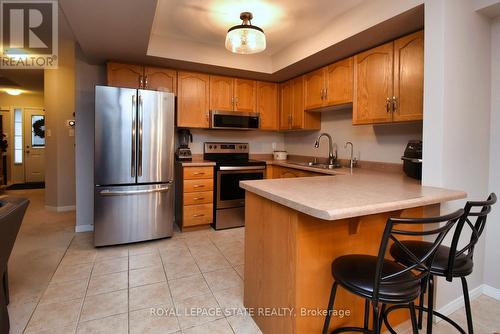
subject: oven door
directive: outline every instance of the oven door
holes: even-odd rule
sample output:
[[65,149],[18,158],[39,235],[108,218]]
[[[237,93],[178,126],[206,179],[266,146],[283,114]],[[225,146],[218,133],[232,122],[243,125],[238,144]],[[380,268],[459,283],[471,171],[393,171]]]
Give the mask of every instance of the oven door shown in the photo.
[[217,178],[216,193],[217,197],[216,202],[216,208],[219,209],[240,207],[244,206],[245,191],[239,185],[239,181],[265,179],[265,166],[236,166],[232,167],[228,166],[221,166],[217,172]]

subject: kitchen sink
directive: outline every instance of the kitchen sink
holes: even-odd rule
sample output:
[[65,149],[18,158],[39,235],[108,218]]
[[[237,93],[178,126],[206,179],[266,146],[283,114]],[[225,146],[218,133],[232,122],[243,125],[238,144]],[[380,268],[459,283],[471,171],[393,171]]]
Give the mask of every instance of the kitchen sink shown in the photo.
[[297,162],[289,161],[288,163],[296,165],[305,166],[314,168],[325,169],[334,169],[341,168],[341,165],[339,164],[330,165],[325,163],[313,162],[314,161],[304,162]]

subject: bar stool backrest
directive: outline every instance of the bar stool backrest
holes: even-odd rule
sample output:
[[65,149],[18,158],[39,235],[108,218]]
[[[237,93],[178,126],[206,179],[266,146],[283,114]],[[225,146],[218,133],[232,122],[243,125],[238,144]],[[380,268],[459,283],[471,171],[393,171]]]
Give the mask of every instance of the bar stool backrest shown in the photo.
[[[450,252],[448,260],[448,265],[446,273],[446,278],[448,281],[452,281],[454,268],[456,259],[463,254],[471,261],[473,260],[474,248],[482,234],[486,225],[487,216],[491,211],[491,207],[497,202],[497,197],[495,193],[491,193],[486,201],[468,201],[464,208],[464,213],[458,222],[455,230],[450,248]],[[459,249],[459,243],[464,227],[469,227],[471,231],[471,236],[469,242],[464,246]],[[475,222],[473,223],[474,218],[475,216]]]
[[[434,259],[437,250],[446,235],[464,213],[463,208],[450,214],[442,216],[425,218],[389,218],[387,222],[381,242],[378,255],[374,286],[373,299],[378,300],[378,293],[381,285],[396,285],[400,286],[414,281],[419,281],[428,277],[430,271],[430,267]],[[390,240],[396,244],[412,259],[414,264],[406,267],[396,272],[385,274],[383,268],[385,260],[385,255],[389,246]],[[400,238],[405,236],[418,237],[428,236],[429,240],[433,236],[432,247],[424,254],[417,255],[401,243]],[[416,225],[423,225],[422,231],[419,231],[412,228]],[[409,276],[409,271],[414,274]]]

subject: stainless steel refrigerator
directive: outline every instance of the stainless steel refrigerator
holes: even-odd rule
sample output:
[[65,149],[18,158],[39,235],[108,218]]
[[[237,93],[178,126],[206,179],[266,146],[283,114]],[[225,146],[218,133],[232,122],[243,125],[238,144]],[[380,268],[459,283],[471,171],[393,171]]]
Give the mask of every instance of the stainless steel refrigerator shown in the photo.
[[104,86],[96,86],[95,95],[95,110],[94,197],[94,240],[95,246],[113,245],[167,237],[172,235],[174,214],[173,204],[174,196],[173,186],[174,174],[174,94],[165,92]]

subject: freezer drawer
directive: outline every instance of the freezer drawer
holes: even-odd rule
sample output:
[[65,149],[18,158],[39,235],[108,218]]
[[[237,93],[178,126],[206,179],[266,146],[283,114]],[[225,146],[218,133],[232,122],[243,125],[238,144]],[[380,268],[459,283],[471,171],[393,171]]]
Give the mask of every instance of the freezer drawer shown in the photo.
[[172,236],[174,215],[173,202],[174,197],[173,184],[143,185],[104,187],[95,187],[94,200],[94,240],[95,246],[101,246],[143,241]]

